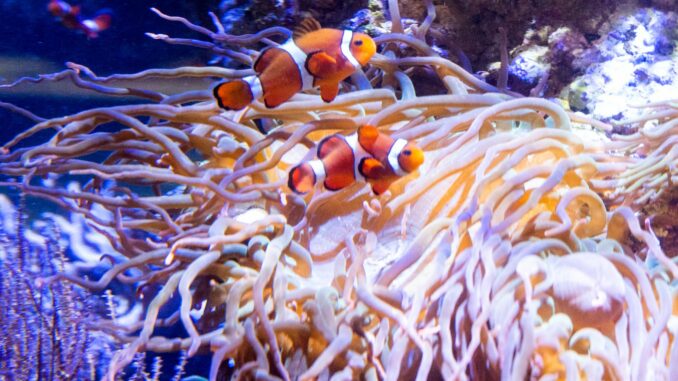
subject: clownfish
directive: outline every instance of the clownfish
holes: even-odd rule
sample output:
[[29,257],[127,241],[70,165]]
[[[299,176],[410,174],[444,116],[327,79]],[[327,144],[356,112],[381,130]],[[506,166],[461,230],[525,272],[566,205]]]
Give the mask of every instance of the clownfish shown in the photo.
[[80,13],[80,6],[73,6],[66,2],[59,0],[51,0],[47,7],[50,13],[59,19],[64,26],[70,29],[75,29],[84,32],[88,38],[96,38],[100,32],[109,28],[111,21],[111,12],[108,10],[101,10],[97,12],[96,16],[90,19],[84,19]]
[[324,28],[314,19],[310,18],[304,20],[295,31],[294,36],[282,45],[265,49],[257,58],[253,66],[255,75],[220,83],[212,90],[219,106],[228,110],[241,110],[255,100],[262,99],[267,108],[273,108],[288,100],[298,92],[320,86],[321,98],[326,102],[331,102],[337,95],[340,82],[369,61],[376,51],[376,44],[368,35],[352,31]]
[[423,151],[415,145],[403,139],[394,139],[387,135],[379,132],[375,126],[365,125],[359,128],[357,132],[347,136],[337,134],[326,137],[317,146],[317,159],[300,164],[290,170],[288,180],[288,185],[291,190],[300,194],[305,194],[312,190],[318,182],[322,182],[326,189],[335,191],[351,185],[354,181],[364,181],[371,185],[373,193],[378,195],[386,191],[395,180],[416,170],[424,161]]

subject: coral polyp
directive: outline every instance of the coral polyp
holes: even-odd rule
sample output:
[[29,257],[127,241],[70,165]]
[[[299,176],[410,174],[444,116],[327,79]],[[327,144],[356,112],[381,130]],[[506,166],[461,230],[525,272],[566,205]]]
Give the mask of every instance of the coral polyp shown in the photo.
[[[79,87],[110,96],[136,96],[135,104],[95,108],[57,118],[42,119],[16,106],[6,106],[35,119],[35,125],[5,144],[0,160],[0,173],[9,178],[0,185],[55,202],[67,211],[83,216],[122,256],[96,280],[66,270],[41,279],[43,285],[74,283],[96,293],[108,289],[113,281],[134,285],[144,315],[134,323],[102,318],[90,324],[123,344],[107,365],[105,380],[116,380],[140,353],[185,352],[186,356],[210,355],[209,379],[221,379],[232,361],[237,379],[428,380],[536,379],[639,380],[678,380],[675,295],[678,266],[665,252],[655,233],[652,216],[640,216],[641,206],[668,192],[676,180],[678,110],[672,101],[645,105],[643,117],[622,122],[638,132],[619,136],[612,125],[566,110],[551,100],[522,96],[484,82],[437,53],[425,40],[430,21],[404,31],[397,12],[391,12],[393,32],[374,38],[379,50],[366,68],[345,82],[336,100],[326,103],[314,90],[298,94],[274,109],[257,101],[240,111],[220,110],[209,87],[219,80],[249,76],[253,71],[206,67],[183,67],[101,77],[82,65],[72,64],[60,74],[21,80],[7,87],[66,78]],[[313,157],[317,142],[334,133],[349,135],[363,125],[374,125],[381,133],[415,142],[426,156],[419,170],[398,178],[383,195],[375,196],[362,181],[335,192],[318,187],[303,197],[286,188],[289,169]],[[215,32],[158,12],[162,17],[183,23],[208,37],[207,42],[152,35],[161,40],[207,48],[250,66],[260,46],[280,44],[292,33],[280,27],[241,37]],[[199,79],[197,88],[173,94],[143,88],[145,80],[159,77],[180,81],[187,77]],[[425,68],[434,80],[440,94],[418,96],[412,68]],[[79,181],[80,189],[38,180],[47,177]],[[165,337],[158,329],[180,325],[184,335]]]

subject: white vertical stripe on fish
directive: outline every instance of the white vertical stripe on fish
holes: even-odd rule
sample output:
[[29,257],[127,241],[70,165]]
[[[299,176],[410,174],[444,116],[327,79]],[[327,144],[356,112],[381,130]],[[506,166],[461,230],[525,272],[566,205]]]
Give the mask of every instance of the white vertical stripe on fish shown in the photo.
[[313,76],[307,71],[305,66],[307,58],[307,54],[305,53],[295,44],[293,39],[287,40],[287,42],[280,46],[280,48],[288,52],[292,57],[298,69],[301,76],[302,84],[302,90],[307,90],[313,88]]
[[348,61],[352,64],[354,68],[358,69],[361,67],[359,63],[352,53],[350,49],[350,45],[352,40],[353,32],[348,30],[344,30],[343,32],[341,46],[341,51]]
[[96,32],[100,31],[99,25],[93,20],[89,19],[87,19],[82,21],[82,25]]
[[310,160],[309,163],[315,175],[316,181],[316,183],[321,183],[325,180],[326,176],[326,172],[322,160]]
[[357,133],[353,133],[353,134],[346,136],[345,139],[352,151],[354,155],[354,161],[353,165],[354,167],[354,176],[357,181],[366,181],[366,180],[359,170],[360,163],[363,158],[372,156],[366,151],[363,148],[359,143]]
[[243,80],[248,83],[253,97],[253,100],[257,100],[263,96],[263,88],[260,79],[256,76],[251,76],[243,78],[245,79]]
[[399,164],[398,157],[407,143],[407,141],[403,139],[397,139],[393,144],[390,149],[388,155],[388,162],[394,172],[399,176],[404,176],[408,173],[404,171]]

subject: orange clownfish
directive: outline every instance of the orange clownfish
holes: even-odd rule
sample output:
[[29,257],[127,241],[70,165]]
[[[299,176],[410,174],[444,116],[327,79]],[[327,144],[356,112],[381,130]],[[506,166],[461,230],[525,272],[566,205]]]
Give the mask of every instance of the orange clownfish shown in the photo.
[[338,190],[350,185],[356,180],[368,182],[371,186],[374,193],[378,195],[386,191],[393,182],[398,178],[416,170],[424,161],[423,151],[415,145],[403,139],[394,139],[387,135],[379,132],[375,126],[365,125],[359,128],[357,132],[347,136],[337,134],[326,137],[317,146],[317,159],[303,163],[291,169],[288,178],[288,186],[295,192],[301,194],[309,193],[318,182],[322,182],[325,188],[329,190]]
[[253,65],[256,75],[220,83],[212,90],[220,107],[229,110],[241,110],[255,100],[263,98],[266,107],[273,108],[290,99],[295,93],[319,86],[322,99],[326,102],[331,102],[337,95],[340,82],[369,61],[376,51],[376,44],[368,35],[347,30],[321,28],[319,23],[313,19],[306,19],[295,31],[294,37],[280,46],[268,48],[261,53]]
[[51,0],[48,6],[49,12],[60,20],[63,25],[70,29],[82,30],[88,38],[94,38],[98,36],[98,33],[108,28],[111,22],[111,14],[110,10],[102,10],[98,12],[96,16],[90,19],[84,19],[80,13],[80,6],[72,6],[67,2],[59,0]]

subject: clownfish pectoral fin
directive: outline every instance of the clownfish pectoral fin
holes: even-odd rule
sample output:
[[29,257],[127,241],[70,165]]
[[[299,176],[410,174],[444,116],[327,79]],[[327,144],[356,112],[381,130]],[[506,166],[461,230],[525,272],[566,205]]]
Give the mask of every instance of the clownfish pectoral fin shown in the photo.
[[293,34],[294,39],[298,38],[308,33],[321,29],[321,25],[316,19],[312,17],[308,17],[301,21],[301,23],[294,29]]
[[371,179],[377,179],[381,177],[385,174],[386,167],[380,162],[376,159],[372,157],[367,157],[362,159],[360,163],[358,168],[360,173],[366,178]]
[[311,191],[317,182],[317,178],[312,166],[308,163],[303,163],[290,170],[288,178],[288,185],[291,190],[299,194],[305,194]]
[[330,55],[323,51],[318,51],[309,54],[306,59],[305,66],[308,72],[314,76],[322,79],[335,72],[337,61]]
[[328,84],[324,84],[320,86],[321,98],[322,98],[324,102],[328,103],[334,100],[336,97],[338,93],[339,89],[339,83],[332,83]]
[[380,179],[371,183],[372,190],[375,195],[380,195],[387,191],[391,184],[393,184],[391,180],[384,179]]
[[219,106],[227,110],[240,110],[244,108],[253,101],[253,95],[249,84],[245,81],[241,79],[235,79],[218,84],[213,91],[214,96]]
[[357,130],[358,136],[358,140],[360,144],[365,150],[369,152],[372,148],[379,135],[379,131],[376,127],[369,125],[363,125]]

